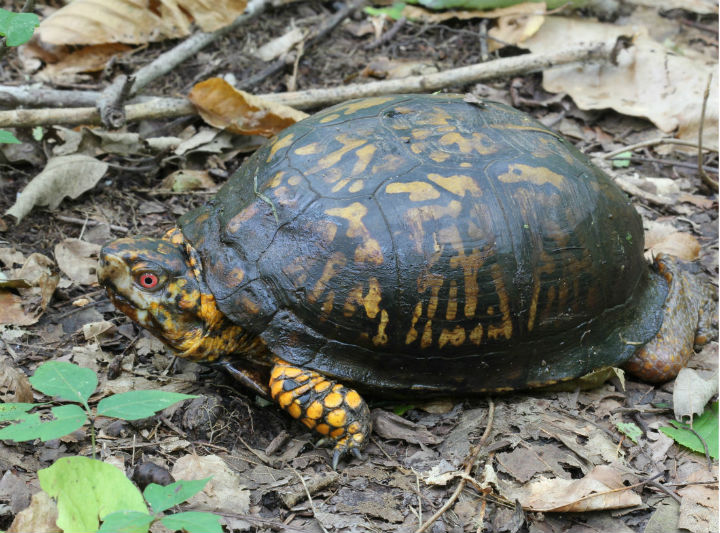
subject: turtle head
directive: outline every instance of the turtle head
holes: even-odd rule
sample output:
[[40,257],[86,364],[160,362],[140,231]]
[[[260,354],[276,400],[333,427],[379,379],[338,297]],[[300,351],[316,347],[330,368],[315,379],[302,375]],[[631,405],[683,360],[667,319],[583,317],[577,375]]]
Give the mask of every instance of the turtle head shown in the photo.
[[203,281],[202,268],[197,252],[186,242],[180,230],[174,228],[162,238],[136,237],[118,239],[104,246],[101,251],[97,274],[100,284],[105,287],[112,303],[140,326],[144,327],[170,347],[180,356],[202,361],[212,361],[237,350],[244,340],[242,328],[230,322],[217,307],[214,298]]

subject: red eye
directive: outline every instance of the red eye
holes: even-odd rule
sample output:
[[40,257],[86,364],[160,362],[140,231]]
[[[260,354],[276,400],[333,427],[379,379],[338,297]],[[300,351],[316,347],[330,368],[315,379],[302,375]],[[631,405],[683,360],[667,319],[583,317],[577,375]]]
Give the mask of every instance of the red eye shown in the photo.
[[153,288],[157,285],[158,281],[158,277],[154,274],[150,273],[145,273],[140,275],[139,280],[140,285],[145,288],[149,289]]

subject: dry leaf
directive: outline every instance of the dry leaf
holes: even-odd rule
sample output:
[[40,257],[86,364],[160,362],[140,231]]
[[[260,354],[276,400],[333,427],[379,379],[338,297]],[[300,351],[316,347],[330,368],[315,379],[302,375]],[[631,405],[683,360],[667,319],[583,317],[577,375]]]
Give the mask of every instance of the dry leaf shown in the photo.
[[648,37],[648,30],[640,25],[630,24],[623,26],[563,17],[546,17],[545,23],[535,35],[524,42],[523,46],[535,53],[546,53],[584,42],[614,42],[620,35],[633,36],[633,46],[618,53],[617,64],[589,62],[557,67],[543,71],[543,87],[550,92],[569,94],[581,110],[611,108],[626,115],[646,117],[664,132],[677,132],[677,136],[684,139],[697,140],[703,93],[710,75],[715,75],[706,111],[703,145],[718,147],[718,105],[717,58],[713,56],[701,56],[691,50],[684,50],[680,55]]
[[6,213],[15,217],[18,222],[26,216],[34,206],[49,206],[51,210],[56,208],[65,197],[77,198],[81,194],[94,187],[107,170],[108,164],[84,155],[77,154],[65,156],[50,158],[46,166],[25,188],[17,199],[15,203]]
[[646,6],[654,10],[665,11],[680,9],[700,14],[707,14],[718,13],[718,4],[716,0],[626,0],[626,3],[635,5]]
[[87,77],[79,74],[102,71],[112,57],[131,50],[130,46],[114,43],[84,47],[60,58],[59,61],[49,64],[33,76],[39,81],[47,81],[55,83],[70,84],[86,81]]
[[55,258],[61,271],[66,275],[74,282],[79,285],[91,285],[97,282],[96,270],[97,266],[97,257],[101,247],[100,245],[84,241],[74,238],[68,238],[59,243],[55,247],[54,252]]
[[201,456],[189,454],[177,459],[171,473],[175,479],[193,480],[206,478],[212,476],[212,478],[202,491],[188,500],[190,506],[201,506],[206,510],[213,512],[240,514],[247,513],[249,508],[249,491],[242,485],[240,476],[229,468],[221,458],[215,455]]
[[25,259],[23,254],[10,247],[0,247],[0,262],[7,268],[12,268],[16,265],[21,265],[24,263]]
[[0,366],[0,397],[3,402],[10,402],[33,403],[33,398],[32,389],[27,376],[15,367],[13,362],[9,358],[4,357]]
[[361,76],[383,79],[397,79],[417,75],[429,74],[438,72],[438,68],[429,62],[408,60],[390,59],[386,57],[377,57],[370,62],[361,72]]
[[[34,324],[47,307],[59,281],[59,277],[54,271],[54,263],[47,257],[37,252],[29,256],[21,268],[9,272],[0,276],[0,324],[9,324],[21,326]],[[7,289],[15,289],[19,295],[12,291]]]
[[257,49],[254,55],[265,62],[270,61],[286,53],[298,43],[303,40],[304,36],[303,31],[298,28],[294,28],[283,35],[264,44],[264,45]]
[[38,30],[39,37],[46,43],[59,44],[93,44],[118,43],[139,44],[166,39],[183,37],[190,34],[192,23],[197,24],[203,31],[210,32],[229,24],[245,10],[246,0],[218,0],[211,2],[200,0],[163,0],[159,2],[150,2],[146,0],[75,0],[57,11],[42,21]]
[[39,533],[61,533],[62,531],[56,524],[58,513],[56,504],[53,500],[47,493],[40,491],[32,496],[30,506],[17,514],[7,531],[10,533],[34,532]]
[[492,52],[507,45],[516,45],[522,43],[535,34],[543,24],[545,20],[545,16],[541,15],[525,14],[514,14],[500,17],[497,20],[497,25],[488,31],[489,42],[488,43],[488,50]]
[[217,128],[226,129],[235,134],[272,136],[309,115],[305,113],[281,104],[266,102],[260,98],[236,89],[224,80],[220,78],[211,78],[195,85],[189,94],[189,98],[197,108],[203,119],[209,124]]
[[180,169],[167,176],[161,183],[161,187],[176,192],[184,192],[193,190],[208,189],[215,187],[215,183],[210,177],[208,171],[204,170],[196,170]]
[[701,246],[698,240],[691,234],[678,231],[670,224],[654,221],[646,221],[645,244],[646,254],[652,257],[662,253],[671,255],[687,261],[692,261],[698,258]]
[[606,466],[597,466],[588,474],[579,480],[570,480],[558,478],[551,479],[543,478],[526,486],[518,499],[525,510],[540,512],[583,512],[631,507],[642,504],[642,500],[638,494],[626,488],[618,471]]
[[96,322],[91,322],[83,325],[82,329],[85,340],[89,341],[101,336],[104,334],[112,333],[116,327],[112,322],[106,321],[100,321]]
[[[717,480],[711,484],[689,485],[677,491],[682,498],[680,509],[680,516],[676,527],[695,533],[717,533],[718,529],[718,499]],[[715,481],[718,475],[706,470],[699,470],[688,476],[687,483]]]
[[679,195],[678,201],[683,202],[690,203],[702,209],[710,209],[715,205],[716,201],[707,197],[693,194],[684,193]]
[[684,416],[692,418],[695,414],[701,414],[709,401],[718,392],[718,380],[716,374],[709,379],[705,379],[693,369],[687,368],[682,368],[675,380],[673,391],[673,406],[675,418],[682,421]]
[[374,432],[383,437],[389,439],[401,439],[407,442],[418,444],[433,445],[440,443],[442,439],[434,435],[424,426],[412,422],[390,412],[380,409],[374,409],[371,414],[373,423],[373,428]]

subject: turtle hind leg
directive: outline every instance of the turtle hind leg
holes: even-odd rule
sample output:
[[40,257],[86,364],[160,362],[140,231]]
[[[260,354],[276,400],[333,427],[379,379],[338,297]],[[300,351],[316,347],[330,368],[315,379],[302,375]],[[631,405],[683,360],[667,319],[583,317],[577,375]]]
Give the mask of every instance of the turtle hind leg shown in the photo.
[[337,383],[314,371],[298,367],[279,361],[272,369],[269,386],[272,399],[284,410],[307,427],[334,441],[333,469],[335,469],[340,458],[349,452],[360,458],[360,451],[367,443],[371,430],[371,420],[368,406],[356,391],[341,384]]
[[625,365],[626,370],[643,381],[659,383],[673,379],[686,364],[694,352],[693,347],[709,341],[715,309],[714,292],[696,276],[683,269],[673,258],[658,254],[655,261],[657,269],[665,278],[669,286],[668,294],[663,311],[663,323],[655,338],[639,348]]

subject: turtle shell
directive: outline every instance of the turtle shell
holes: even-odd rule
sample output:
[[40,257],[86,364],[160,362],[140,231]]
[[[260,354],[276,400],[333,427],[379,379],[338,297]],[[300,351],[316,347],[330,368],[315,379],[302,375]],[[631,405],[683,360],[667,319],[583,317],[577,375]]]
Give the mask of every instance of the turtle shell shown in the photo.
[[520,111],[495,102],[467,103],[459,95],[401,95],[355,100],[331,107],[285,130],[248,159],[210,203],[183,217],[179,223],[185,236],[201,256],[205,280],[225,315],[262,339],[273,354],[294,365],[309,368],[362,389],[388,393],[407,391],[472,392],[533,387],[583,375],[594,369],[624,362],[659,330],[667,287],[643,259],[643,231],[640,217],[617,185],[566,140]]

